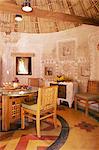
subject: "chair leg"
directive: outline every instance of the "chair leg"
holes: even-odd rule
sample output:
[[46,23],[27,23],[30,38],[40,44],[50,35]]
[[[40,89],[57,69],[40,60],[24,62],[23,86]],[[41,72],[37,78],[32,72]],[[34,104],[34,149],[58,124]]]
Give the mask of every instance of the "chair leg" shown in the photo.
[[87,117],[88,115],[88,109],[89,105],[87,100],[86,102],[85,106],[86,104],[85,109],[85,113]]
[[56,115],[54,115],[53,118],[54,123],[54,127],[57,128],[57,124]]
[[24,109],[25,108],[21,108],[21,129],[24,129],[25,127],[25,117],[24,112],[25,114]]
[[36,124],[37,136],[40,137],[41,137],[40,132],[40,117],[38,115],[36,118]]
[[54,126],[56,129],[57,126],[57,124],[56,120],[57,122],[56,110],[55,111],[53,114],[53,120]]
[[76,111],[77,109],[77,98],[75,96],[74,101],[74,105]]

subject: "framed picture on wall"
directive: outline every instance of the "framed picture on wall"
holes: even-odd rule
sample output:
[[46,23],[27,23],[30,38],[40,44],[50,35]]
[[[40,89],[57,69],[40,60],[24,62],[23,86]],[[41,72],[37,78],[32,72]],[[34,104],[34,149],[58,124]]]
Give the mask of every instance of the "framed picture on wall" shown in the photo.
[[85,65],[81,66],[81,76],[88,77],[90,76],[90,70],[89,66]]
[[56,68],[55,64],[44,64],[43,69],[43,74],[45,79],[49,80],[53,80],[55,78],[56,74]]
[[61,41],[58,41],[57,46],[57,52],[59,60],[71,60],[75,59],[75,40],[71,39],[73,40],[67,40],[63,41],[65,40]]
[[45,66],[45,76],[52,76],[53,74],[53,67],[51,67]]
[[31,75],[32,73],[32,66],[31,57],[16,57],[16,75]]

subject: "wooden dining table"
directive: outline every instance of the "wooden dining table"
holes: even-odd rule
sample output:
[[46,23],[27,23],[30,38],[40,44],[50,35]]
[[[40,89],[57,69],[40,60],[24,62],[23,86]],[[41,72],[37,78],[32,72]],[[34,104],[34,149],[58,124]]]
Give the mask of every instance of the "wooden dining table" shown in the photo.
[[6,89],[0,88],[0,93],[2,97],[2,131],[6,131],[10,130],[10,126],[13,122],[15,125],[17,121],[20,120],[21,116],[21,103],[28,99],[30,95],[31,95],[37,92],[38,91],[38,87],[31,87],[33,88],[21,89]]

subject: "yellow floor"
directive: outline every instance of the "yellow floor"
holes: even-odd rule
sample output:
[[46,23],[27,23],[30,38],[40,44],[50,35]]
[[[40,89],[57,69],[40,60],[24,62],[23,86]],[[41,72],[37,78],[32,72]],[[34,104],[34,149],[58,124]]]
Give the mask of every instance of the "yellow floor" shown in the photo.
[[[59,114],[66,119],[69,124],[70,128],[69,136],[68,137],[66,143],[62,146],[61,150],[99,150],[99,123],[95,120],[92,118],[88,116],[87,118],[84,113],[79,111],[75,111],[74,109],[69,109],[65,108],[67,109],[63,111],[58,111]],[[75,125],[76,125],[80,122],[83,121],[84,121],[93,125],[98,126],[90,132],[88,132],[84,129],[80,129],[79,127],[75,127]]]
[[[70,129],[68,137],[65,143],[60,149],[61,150],[98,150],[99,148],[99,124],[96,120],[89,116],[87,118],[84,113],[79,111],[76,111],[73,109],[68,108],[64,106],[63,109],[57,110],[57,114],[58,114],[61,116],[68,122]],[[37,147],[41,146],[42,148],[41,150],[43,150],[54,142],[54,140],[47,140],[31,139],[31,135],[36,135],[36,132],[34,127],[24,130],[20,130],[20,129],[16,131],[10,136],[1,140],[0,143],[0,150],[24,150],[21,148],[22,149],[18,149],[17,144],[19,143],[20,139],[21,136],[23,135],[29,135],[28,139],[29,139],[25,149],[28,150],[36,150],[38,149]],[[59,121],[58,124],[59,125],[57,129],[54,129],[46,131],[46,128],[44,132],[43,129],[42,128],[41,134],[51,136],[58,136],[61,130],[61,127]],[[79,125],[82,121],[83,122],[90,124],[92,127],[90,131],[86,131],[87,125],[84,130],[80,128]],[[24,141],[25,138],[25,141],[26,140],[27,136],[25,137],[26,136],[22,137],[24,138],[21,142],[23,142],[23,146],[25,144]],[[44,127],[44,124],[43,125]],[[40,150],[40,147],[39,149]]]

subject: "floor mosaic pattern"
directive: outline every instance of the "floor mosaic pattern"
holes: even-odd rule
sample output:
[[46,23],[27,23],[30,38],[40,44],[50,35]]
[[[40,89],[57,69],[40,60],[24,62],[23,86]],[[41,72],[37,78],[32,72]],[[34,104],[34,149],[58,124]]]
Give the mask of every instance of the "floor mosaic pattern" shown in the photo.
[[76,111],[65,106],[62,106],[60,110],[59,108],[57,111],[57,118],[58,116],[57,124],[57,128],[55,129],[52,123],[52,120],[50,119],[42,122],[41,125],[41,133],[42,137],[40,138],[39,139],[36,135],[35,125],[34,121],[32,124],[27,124],[25,130],[17,129],[19,130],[14,130],[4,133],[5,132],[0,132],[0,150],[98,150],[99,146],[99,124],[96,120],[89,116],[86,117],[84,113],[78,110],[79,111]]

